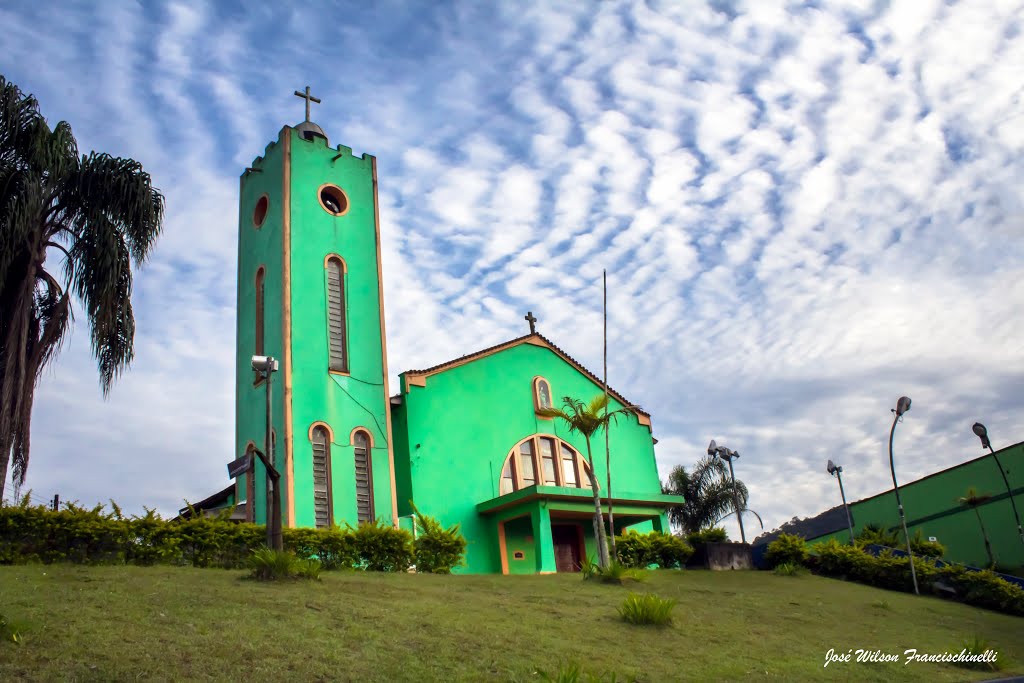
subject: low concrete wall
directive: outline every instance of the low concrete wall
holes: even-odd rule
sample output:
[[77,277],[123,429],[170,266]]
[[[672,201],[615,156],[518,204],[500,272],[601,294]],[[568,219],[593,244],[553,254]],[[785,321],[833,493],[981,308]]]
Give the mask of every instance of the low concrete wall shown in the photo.
[[694,554],[687,563],[687,567],[715,570],[753,569],[751,548],[749,544],[726,542],[724,543],[710,543],[697,547]]

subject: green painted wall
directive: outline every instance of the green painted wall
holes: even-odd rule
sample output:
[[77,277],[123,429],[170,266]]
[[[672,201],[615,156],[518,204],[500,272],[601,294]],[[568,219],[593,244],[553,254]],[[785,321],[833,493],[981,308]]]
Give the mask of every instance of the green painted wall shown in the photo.
[[[533,535],[533,528],[530,517],[519,517],[505,522],[505,532],[509,574],[535,574],[538,570],[538,560]],[[523,559],[515,559],[516,552],[523,552]]]
[[[466,572],[501,572],[493,518],[481,515],[475,509],[476,504],[498,497],[500,470],[513,445],[532,434],[553,434],[586,455],[586,442],[577,434],[570,433],[562,421],[540,419],[533,410],[533,378],[539,375],[548,379],[557,405],[565,394],[588,401],[602,389],[551,350],[530,344],[522,344],[427,377],[425,387],[413,386],[403,393],[403,405],[394,408],[393,429],[403,428],[406,436],[395,439],[400,515],[410,496],[424,513],[438,517],[444,525],[459,523],[469,542]],[[661,495],[650,429],[628,415],[611,428],[613,492]],[[606,478],[603,436],[593,447],[596,473],[603,488]],[[622,407],[612,398],[612,410]]]
[[[1018,535],[1005,484],[991,455],[985,455],[961,465],[907,484],[901,484],[900,491],[911,536],[919,529],[924,537],[934,536],[947,548],[945,559],[977,566],[986,566],[988,561],[977,517],[972,510],[962,508],[956,501],[972,486],[980,493],[993,495],[993,500],[979,507],[997,562],[1004,565],[1024,566],[1024,547]],[[850,504],[855,533],[859,533],[865,525],[873,523],[898,528],[899,520],[894,492],[890,491]],[[997,452],[1010,484],[1018,510],[1024,515],[1024,442]],[[834,537],[841,542],[848,541],[848,531],[844,529],[809,541],[814,543]]]
[[[314,525],[311,428],[315,422],[324,422],[332,429],[331,466],[334,523],[356,523],[354,456],[349,434],[358,427],[372,435],[372,463],[375,515],[392,522],[391,475],[388,453],[387,410],[378,269],[379,252],[375,220],[376,193],[373,156],[354,157],[348,147],[330,148],[323,139],[305,140],[293,129],[285,127],[280,136],[290,136],[290,187],[291,354],[293,481],[296,526]],[[266,293],[267,353],[282,360],[281,371],[275,375],[274,422],[278,433],[277,462],[283,465],[285,454],[284,406],[280,391],[287,373],[282,354],[282,232],[284,145],[280,141],[268,149],[267,156],[252,163],[263,172],[243,176],[240,209],[237,448],[244,450],[246,441],[263,430],[262,390],[252,390],[249,362],[254,346],[254,303],[251,282],[259,263],[269,263]],[[325,257],[336,253],[346,262],[345,299],[350,374],[329,373]],[[319,188],[327,182],[339,186],[348,196],[349,210],[337,217],[324,210],[318,199]],[[270,213],[262,229],[254,230],[250,221],[254,205],[264,191],[270,196]],[[265,520],[262,480],[257,478],[257,520]]]

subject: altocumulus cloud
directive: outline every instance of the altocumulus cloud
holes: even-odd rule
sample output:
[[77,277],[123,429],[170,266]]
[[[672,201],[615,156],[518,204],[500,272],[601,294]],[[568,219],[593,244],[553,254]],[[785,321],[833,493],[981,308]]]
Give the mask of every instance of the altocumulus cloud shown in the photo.
[[301,105],[289,93],[309,83],[324,100],[314,114],[334,140],[378,155],[391,371],[433,364],[522,333],[527,308],[538,314],[541,329],[590,367],[600,368],[600,276],[609,268],[611,383],[654,414],[661,470],[696,461],[712,437],[742,452],[739,470],[768,526],[830,506],[835,495],[822,465],[828,457],[843,461],[853,498],[885,489],[889,408],[905,392],[915,403],[897,437],[899,476],[905,481],[980,454],[969,424],[982,418],[1000,446],[1016,440],[1024,395],[1021,340],[1012,320],[1023,303],[1024,135],[1018,67],[1024,60],[1023,11],[1020,3],[907,1],[890,3],[597,3],[523,10],[458,4],[414,11],[399,3],[301,10],[229,8],[220,3],[48,7],[21,1],[0,9],[5,41],[0,70],[40,99],[49,119],[71,121],[81,146],[138,158],[168,197],[167,229],[151,264],[137,276],[137,361],[104,403],[81,328],[42,385],[37,398],[28,486],[41,498],[55,492],[88,503],[114,498],[132,511],[150,504],[165,513],[224,484],[223,463],[232,456],[237,175],[283,125],[301,120]]

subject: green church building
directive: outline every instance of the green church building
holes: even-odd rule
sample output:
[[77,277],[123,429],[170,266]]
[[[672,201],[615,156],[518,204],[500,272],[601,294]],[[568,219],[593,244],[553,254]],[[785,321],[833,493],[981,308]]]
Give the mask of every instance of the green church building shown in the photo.
[[[280,364],[271,379],[272,451],[280,482],[284,527],[326,527],[378,520],[411,529],[411,503],[447,525],[458,523],[468,542],[465,572],[540,573],[576,570],[582,558],[596,556],[586,443],[562,421],[543,418],[537,412],[569,395],[586,401],[603,390],[602,381],[535,329],[531,314],[529,334],[426,369],[403,372],[393,395],[389,386],[383,299],[376,161],[371,155],[354,156],[349,147],[331,147],[323,130],[309,119],[308,90],[305,122],[286,127],[240,177],[236,374],[236,458],[264,448],[267,402],[265,379],[251,368],[253,355],[274,357]],[[668,530],[666,510],[682,498],[662,494],[649,415],[613,390],[609,409],[629,409],[609,430],[615,529]],[[247,520],[265,524],[267,516],[267,476],[258,460],[254,470],[238,479],[218,500],[237,504]],[[603,435],[594,445],[594,477],[607,483]]]

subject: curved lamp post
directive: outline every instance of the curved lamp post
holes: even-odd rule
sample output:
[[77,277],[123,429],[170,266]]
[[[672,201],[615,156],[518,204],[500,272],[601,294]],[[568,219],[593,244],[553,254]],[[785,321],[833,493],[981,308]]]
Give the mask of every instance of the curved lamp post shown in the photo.
[[714,440],[712,440],[707,451],[709,455],[719,457],[728,462],[732,481],[734,504],[739,522],[742,543],[746,543],[741,510],[732,461],[734,459],[738,459],[739,453],[725,447],[718,446]]
[[1017,526],[1018,533],[1022,543],[1024,543],[1024,530],[1022,526],[1019,514],[1015,504],[1013,494],[1004,470],[996,454],[991,445],[986,428],[983,424],[976,422],[972,428],[973,432],[981,439],[982,447],[989,450],[997,466],[1004,481]]
[[920,595],[919,591],[913,559],[908,530],[906,525],[904,511],[895,474],[893,455],[893,441],[895,428],[902,415],[910,409],[911,401],[909,397],[903,396],[898,399],[896,408],[892,411],[895,415],[890,434],[889,443],[890,466],[899,513],[900,521],[904,532],[915,594]]
[[827,470],[829,474],[837,477],[841,493],[843,504],[847,517],[850,536],[850,544],[854,545],[854,534],[851,515],[849,509],[845,496],[841,475],[843,468],[837,465],[830,459],[827,464]]

